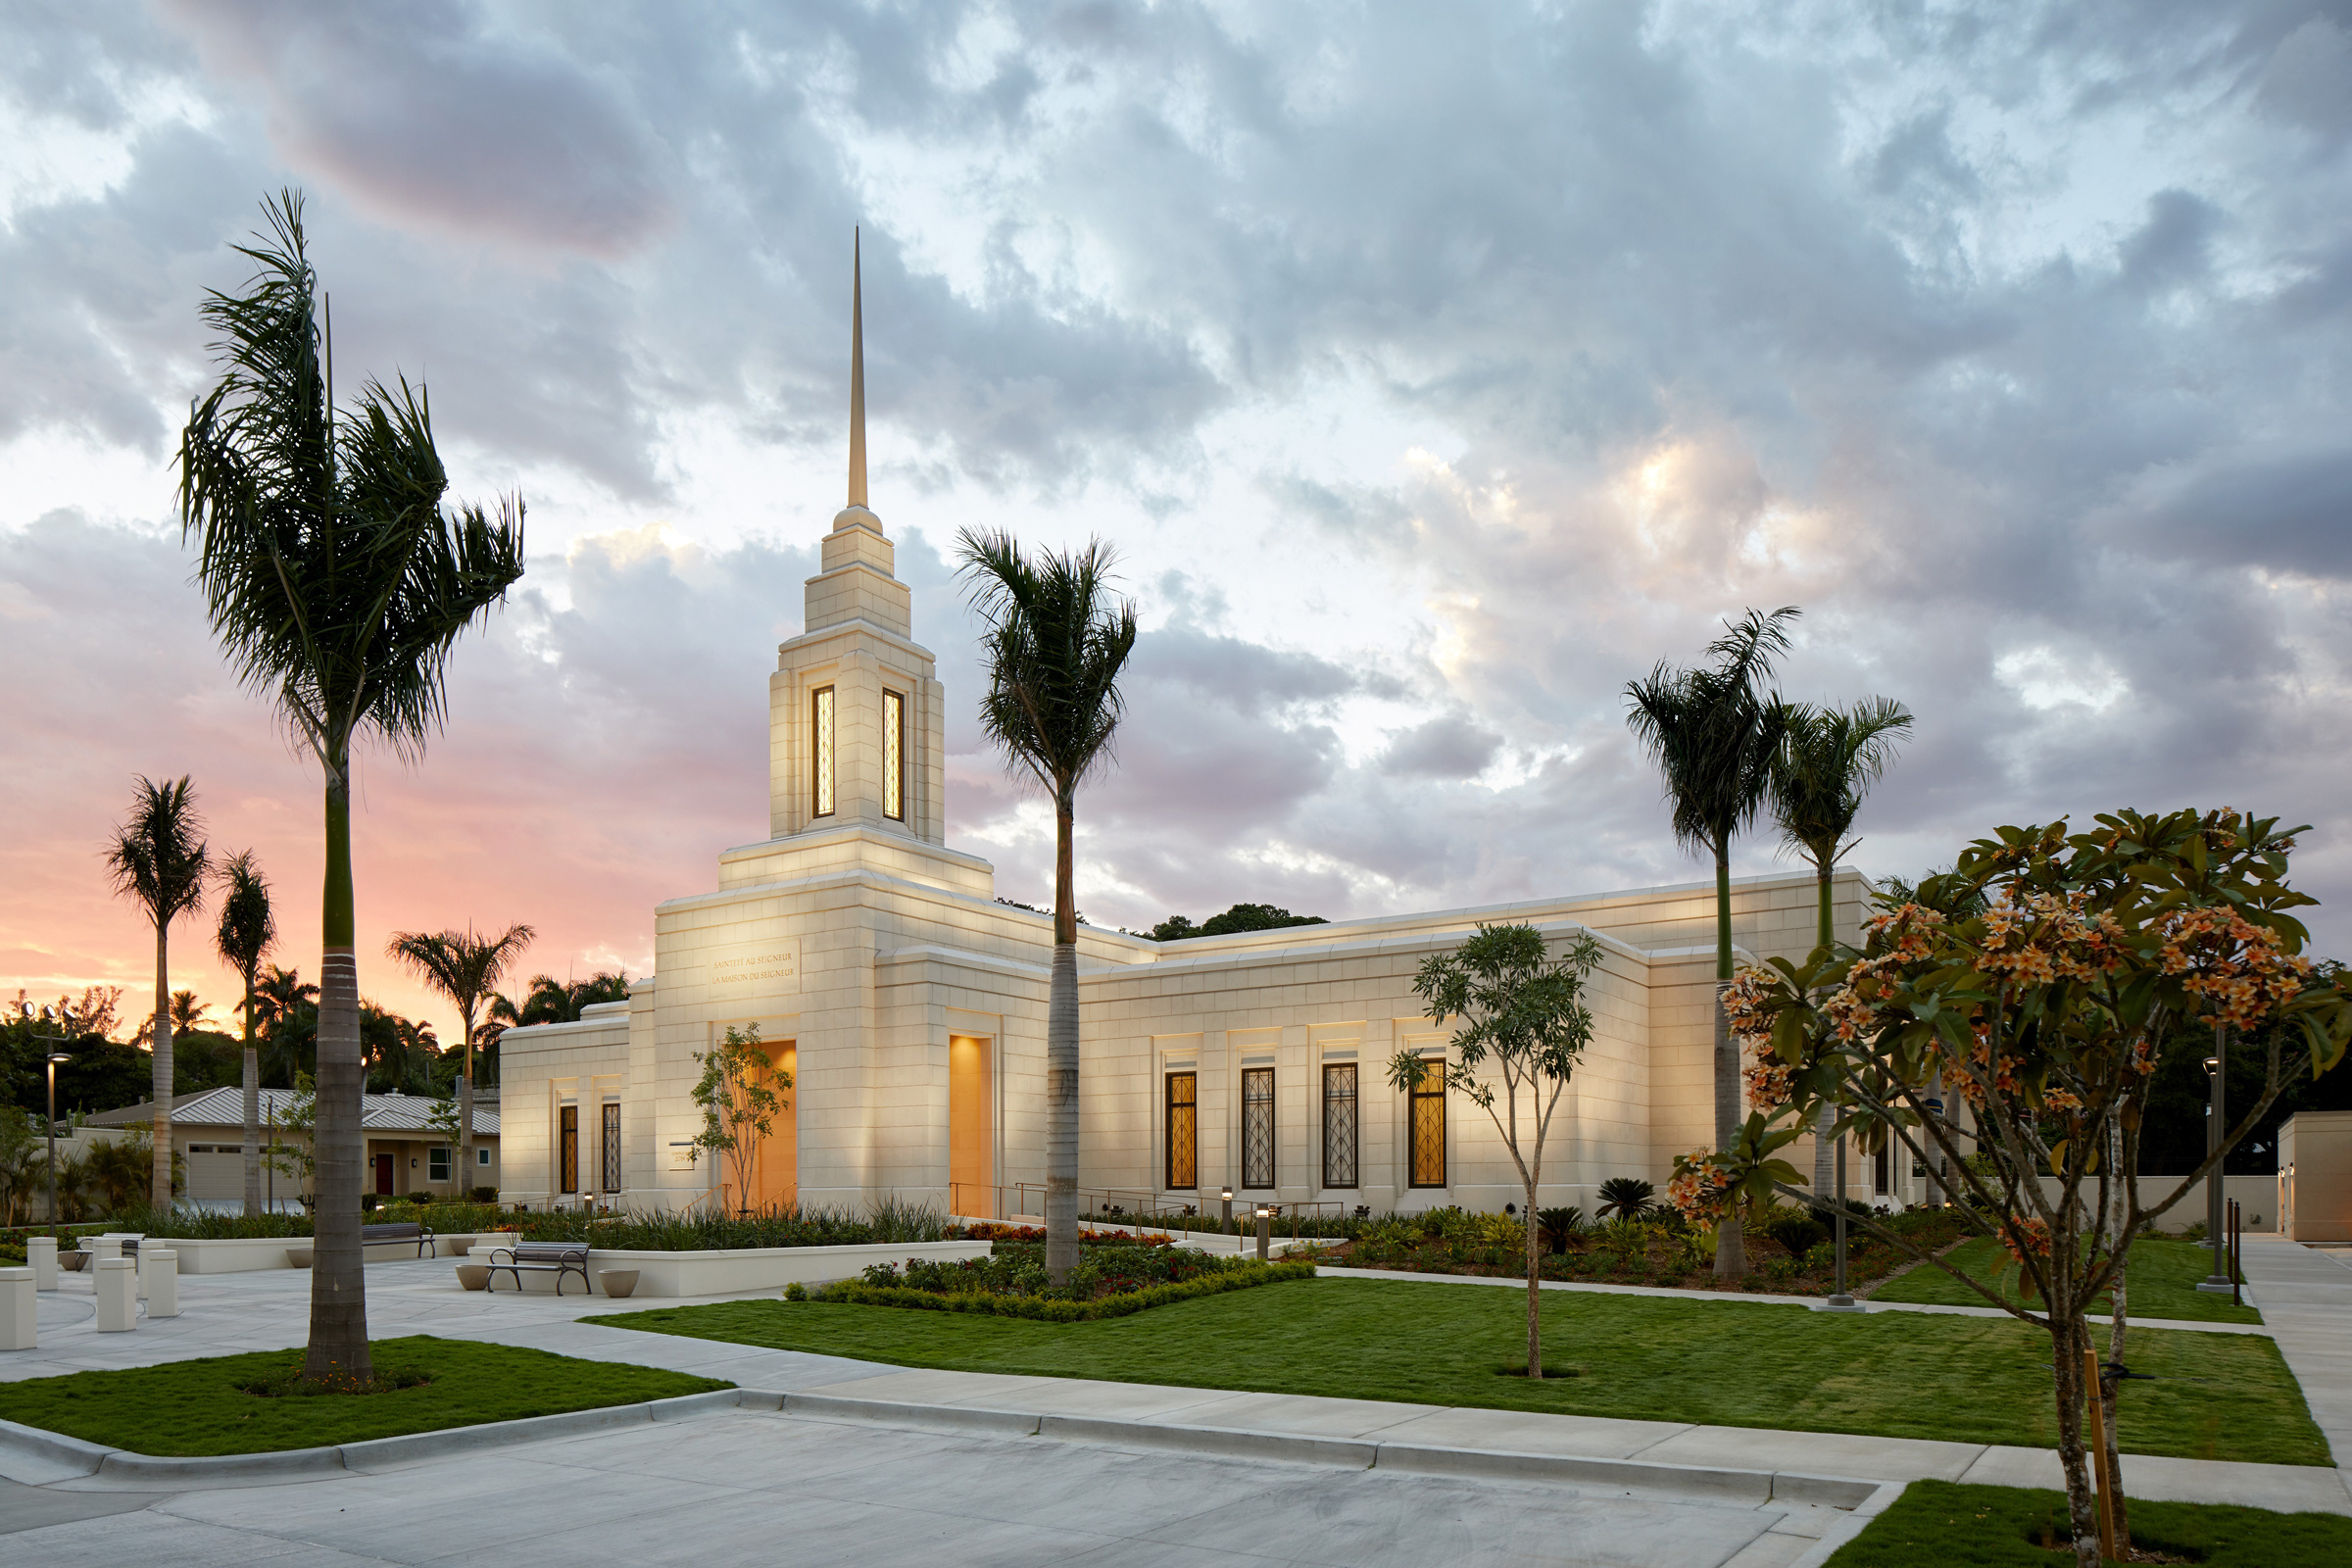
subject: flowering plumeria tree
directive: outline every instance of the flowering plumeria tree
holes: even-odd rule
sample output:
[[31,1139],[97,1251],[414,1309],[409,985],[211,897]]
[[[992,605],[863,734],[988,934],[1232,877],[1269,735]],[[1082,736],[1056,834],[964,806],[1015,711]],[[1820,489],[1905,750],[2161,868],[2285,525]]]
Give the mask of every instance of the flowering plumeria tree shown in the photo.
[[[1746,1051],[1750,1115],[1731,1149],[1681,1157],[1669,1197],[1699,1221],[1777,1193],[1809,1200],[1793,1168],[1773,1156],[1827,1103],[1838,1129],[1876,1121],[1917,1160],[1940,1171],[1951,1193],[2017,1258],[2028,1307],[1862,1216],[1855,1223],[1965,1282],[1987,1301],[2051,1334],[2059,1433],[2080,1563],[2095,1568],[2099,1547],[2082,1427],[2084,1396],[2111,1397],[2121,1367],[2111,1348],[2100,1389],[2085,1389],[2089,1303],[2120,1282],[2129,1243],[2217,1171],[2224,1153],[2252,1130],[2294,1076],[2332,1067],[2352,1037],[2352,1007],[2336,986],[2311,984],[2304,929],[2286,910],[2317,902],[2284,884],[2292,836],[2247,814],[2183,810],[2156,817],[2128,811],[2098,817],[2096,830],[2070,835],[2066,823],[2008,829],[1973,845],[1947,878],[1989,895],[1988,907],[1962,920],[1908,902],[1868,922],[1863,949],[1818,948],[1804,966],[1747,967],[1726,992],[1731,1026]],[[2169,1052],[2208,1052],[2216,1029],[2264,1035],[2266,1085],[2196,1170],[2142,1185],[2137,1149],[2150,1079]]]

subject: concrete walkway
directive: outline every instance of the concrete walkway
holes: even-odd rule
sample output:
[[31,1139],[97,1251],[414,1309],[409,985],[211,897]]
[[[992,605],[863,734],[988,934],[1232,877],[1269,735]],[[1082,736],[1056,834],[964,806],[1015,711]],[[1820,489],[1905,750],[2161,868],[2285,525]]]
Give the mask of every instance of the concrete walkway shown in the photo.
[[[1727,1292],[1578,1281],[1540,1281],[1540,1290],[1661,1298],[1715,1302],[1743,1302],[1820,1307],[1821,1297],[1754,1292]],[[1525,1290],[1525,1279],[1479,1275],[1443,1275],[1418,1272],[1325,1266],[1317,1269],[1317,1278],[1365,1279],[1400,1282],[1480,1285]],[[1890,1311],[2016,1320],[2013,1315],[1997,1307],[1871,1300],[1858,1302],[1866,1314]],[[2269,1335],[2267,1325],[2133,1317],[2132,1327],[2234,1334]],[[2244,1292],[2249,1305],[2253,1302],[2253,1291]]]
[[2327,1438],[2347,1486],[2352,1488],[2352,1249],[2309,1247],[2277,1237],[2248,1234],[2243,1240],[2242,1264],[2247,1283],[2260,1293],[2266,1319],[2281,1355],[2302,1388],[2312,1417]]

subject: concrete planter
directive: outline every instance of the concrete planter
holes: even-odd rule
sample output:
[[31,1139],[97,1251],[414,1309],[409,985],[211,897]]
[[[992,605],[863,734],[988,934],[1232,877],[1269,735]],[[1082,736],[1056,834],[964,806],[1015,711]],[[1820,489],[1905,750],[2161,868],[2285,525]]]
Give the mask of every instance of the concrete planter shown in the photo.
[[600,1271],[597,1275],[597,1282],[604,1295],[612,1298],[626,1298],[634,1293],[639,1281],[640,1271],[635,1269],[610,1269]]
[[91,1254],[77,1250],[61,1250],[58,1255],[58,1261],[61,1268],[73,1272],[79,1272],[84,1269]]
[[[638,1274],[634,1294],[659,1298],[733,1294],[854,1277],[877,1262],[903,1263],[912,1257],[951,1261],[990,1256],[989,1242],[946,1242],[689,1251],[666,1251],[592,1249],[588,1264],[591,1273],[630,1270]],[[521,1271],[522,1289],[541,1294],[555,1294],[557,1279],[552,1273]],[[486,1264],[495,1244],[481,1243],[472,1248],[471,1260]],[[514,1278],[500,1269],[495,1289],[511,1290]],[[579,1294],[576,1277],[564,1278],[565,1294]]]
[[293,1246],[285,1248],[284,1254],[288,1266],[295,1269],[308,1269],[313,1266],[315,1250],[311,1246]]
[[[309,1262],[291,1262],[291,1251],[312,1252],[311,1239],[300,1237],[172,1240],[169,1243],[178,1253],[180,1275],[215,1274],[310,1266]],[[416,1243],[384,1243],[364,1248],[365,1260],[370,1263],[417,1259]],[[482,1237],[471,1232],[437,1238],[436,1255],[463,1257]]]
[[490,1271],[486,1265],[468,1262],[456,1265],[456,1275],[463,1288],[468,1291],[480,1291],[486,1289]]

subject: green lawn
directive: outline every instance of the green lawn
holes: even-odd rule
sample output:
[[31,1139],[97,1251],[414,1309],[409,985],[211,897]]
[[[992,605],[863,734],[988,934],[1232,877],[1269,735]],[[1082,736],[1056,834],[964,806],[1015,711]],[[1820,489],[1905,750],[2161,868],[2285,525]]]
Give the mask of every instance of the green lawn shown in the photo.
[[[1920,1481],[1908,1486],[1901,1497],[1832,1557],[1828,1568],[2057,1568],[2074,1562],[2073,1549],[2043,1550],[2040,1540],[2071,1540],[2064,1494],[2059,1492]],[[2285,1514],[2248,1507],[2132,1500],[2129,1506],[2134,1547],[2159,1549],[2215,1568],[2337,1568],[2352,1560],[2352,1517],[2314,1513]]]
[[258,1396],[244,1386],[282,1378],[302,1365],[301,1349],[190,1360],[129,1370],[92,1371],[0,1384],[0,1418],[151,1455],[205,1455],[280,1450],[330,1445],[661,1398],[729,1387],[727,1383],[651,1368],[566,1357],[533,1349],[416,1336],[372,1342],[372,1360],[379,1381],[423,1374],[429,1381],[391,1392],[360,1396]]
[[[2132,1318],[2259,1323],[2262,1317],[2252,1306],[2234,1306],[2228,1296],[2196,1292],[2193,1285],[2210,1275],[2211,1250],[2194,1244],[2142,1238],[2133,1243],[2127,1279],[2129,1308]],[[1985,1306],[1984,1298],[1932,1265],[1922,1265],[1873,1294],[1873,1299]],[[1998,1241],[1978,1237],[1956,1248],[1946,1260],[2013,1299],[2017,1298],[2019,1268]],[[2099,1313],[2112,1310],[2104,1296],[2096,1303]],[[2024,1304],[2038,1308],[2038,1299]]]
[[[1897,1313],[1843,1316],[1788,1304],[1544,1292],[1545,1360],[1579,1375],[1532,1384],[1497,1372],[1524,1352],[1524,1297],[1494,1287],[1327,1279],[1281,1284],[1155,1308],[1119,1320],[1065,1325],[888,1308],[765,1300],[661,1309],[587,1319],[614,1326],[928,1367],[1722,1424],[2050,1446],[2055,1445],[2047,1336],[2013,1320]],[[2299,1391],[2268,1337],[2151,1331],[2133,1336],[2132,1367],[2168,1380],[2131,1385],[2122,1408],[2122,1445],[2136,1452],[2299,1464],[2330,1462]]]

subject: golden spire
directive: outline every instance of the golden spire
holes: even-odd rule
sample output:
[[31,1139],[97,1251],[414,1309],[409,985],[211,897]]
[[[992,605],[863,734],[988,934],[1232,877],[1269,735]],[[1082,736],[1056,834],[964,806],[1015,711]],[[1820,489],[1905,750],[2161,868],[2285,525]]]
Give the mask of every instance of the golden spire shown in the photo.
[[853,307],[853,335],[851,380],[851,413],[848,506],[863,508],[867,503],[862,355],[861,300],[861,262],[858,232],[854,229]]

